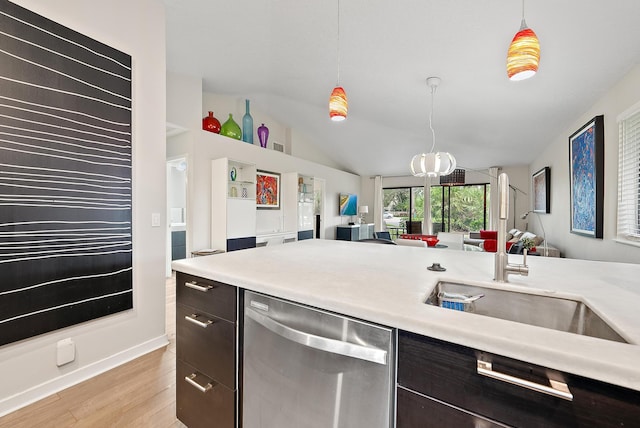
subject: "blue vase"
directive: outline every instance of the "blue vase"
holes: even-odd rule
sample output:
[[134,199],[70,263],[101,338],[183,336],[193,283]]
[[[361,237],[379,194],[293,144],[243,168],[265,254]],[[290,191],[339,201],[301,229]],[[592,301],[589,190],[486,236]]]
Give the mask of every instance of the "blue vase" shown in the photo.
[[243,122],[242,137],[243,141],[248,143],[253,144],[253,120],[250,114],[250,101],[245,99],[246,107],[246,112],[243,117],[242,124]]

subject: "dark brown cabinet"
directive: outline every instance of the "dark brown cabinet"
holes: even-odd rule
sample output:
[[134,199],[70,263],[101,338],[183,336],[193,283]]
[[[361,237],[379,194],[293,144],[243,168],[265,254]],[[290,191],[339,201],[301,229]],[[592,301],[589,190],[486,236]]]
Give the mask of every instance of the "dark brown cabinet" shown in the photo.
[[424,427],[454,428],[504,426],[531,427],[640,427],[640,392],[631,390],[493,354],[407,332],[400,331],[398,337],[398,365],[397,428]]
[[238,410],[237,353],[237,287],[177,272],[176,284],[176,411],[178,419],[190,428],[206,427],[219,428],[234,428],[236,424]]

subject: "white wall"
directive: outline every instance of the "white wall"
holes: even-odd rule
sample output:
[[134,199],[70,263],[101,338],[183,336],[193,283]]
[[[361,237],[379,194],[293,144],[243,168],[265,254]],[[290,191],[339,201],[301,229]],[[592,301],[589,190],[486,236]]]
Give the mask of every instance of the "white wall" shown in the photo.
[[[636,65],[623,79],[613,85],[603,97],[580,116],[562,133],[552,140],[542,155],[531,164],[529,173],[533,173],[545,166],[551,167],[551,213],[540,215],[550,244],[559,248],[566,257],[593,260],[614,261],[640,263],[640,248],[618,243],[613,241],[616,235],[618,146],[618,126],[616,120],[617,116],[640,100],[640,65]],[[568,137],[595,116],[604,114],[605,147],[604,208],[604,239],[590,238],[570,233],[569,147]],[[537,226],[537,221],[531,221],[531,226]]]
[[[296,129],[288,127],[277,121],[261,108],[261,99],[250,100],[250,112],[253,119],[254,129],[254,145],[260,146],[256,132],[258,127],[263,123],[269,128],[268,148],[273,150],[273,141],[285,145],[285,152],[297,158],[328,166],[340,170],[340,166],[336,161],[325,154],[301,132]],[[208,111],[213,111],[216,118],[223,124],[231,113],[235,122],[242,128],[242,119],[245,113],[245,98],[204,92],[202,96],[202,117],[206,116]]]
[[[164,143],[165,121],[165,23],[164,8],[159,0],[112,0],[108,2],[89,2],[81,0],[14,0],[14,2],[42,15],[131,55],[133,64],[133,268],[134,309],[130,310],[0,347],[0,415],[27,404],[165,344],[165,295],[164,286],[165,228],[151,228],[151,213],[160,213],[165,219],[165,147]],[[55,342],[65,338],[72,338],[76,344],[76,361],[58,368],[56,364]]]
[[[349,219],[338,216],[338,196],[340,192],[360,193],[360,177],[314,162],[260,147],[255,137],[253,145],[201,130],[201,107],[207,112],[213,104],[212,99],[218,100],[222,98],[205,96],[203,99],[200,79],[169,73],[167,77],[167,103],[172,106],[168,113],[193,109],[193,104],[199,103],[197,127],[193,128],[194,120],[183,117],[168,117],[167,121],[187,127],[188,123],[192,124],[188,132],[167,139],[167,156],[173,157],[187,154],[188,160],[188,212],[187,247],[189,251],[210,247],[210,224],[211,160],[224,157],[248,163],[255,163],[258,169],[280,173],[295,172],[326,179],[324,228],[326,239],[335,239],[335,226],[346,223]],[[295,211],[295,207],[284,207],[280,210],[258,210],[257,222],[260,227],[281,224],[280,216]]]

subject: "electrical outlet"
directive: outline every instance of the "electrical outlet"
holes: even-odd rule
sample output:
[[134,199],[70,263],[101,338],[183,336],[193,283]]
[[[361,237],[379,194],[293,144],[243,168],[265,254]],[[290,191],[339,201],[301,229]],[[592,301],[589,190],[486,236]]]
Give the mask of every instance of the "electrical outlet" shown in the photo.
[[69,338],[57,342],[57,347],[56,360],[57,366],[61,366],[71,362],[75,360],[75,343]]

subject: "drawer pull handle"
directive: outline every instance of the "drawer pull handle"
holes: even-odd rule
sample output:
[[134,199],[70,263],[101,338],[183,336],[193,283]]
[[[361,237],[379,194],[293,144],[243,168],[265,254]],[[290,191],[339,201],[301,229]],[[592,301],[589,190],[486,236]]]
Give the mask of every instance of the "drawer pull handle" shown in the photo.
[[535,391],[570,401],[573,401],[573,396],[568,387],[565,383],[553,380],[549,380],[551,386],[547,386],[495,371],[492,368],[492,363],[477,360],[477,373],[485,376],[529,389]]
[[183,379],[187,382],[199,390],[200,392],[205,393],[210,390],[211,390],[213,386],[210,381],[204,386],[201,385],[195,381],[196,376],[197,377],[196,373],[192,373],[191,375],[187,376]]
[[213,324],[213,320],[207,320],[204,322],[197,319],[198,315],[194,314],[190,314],[192,315],[185,315],[185,320],[186,320],[203,328],[207,328],[209,325]]
[[189,288],[195,289],[195,290],[203,292],[207,292],[213,288],[215,288],[213,286],[209,285],[200,285],[195,281],[191,281],[189,282],[185,282],[184,285]]

